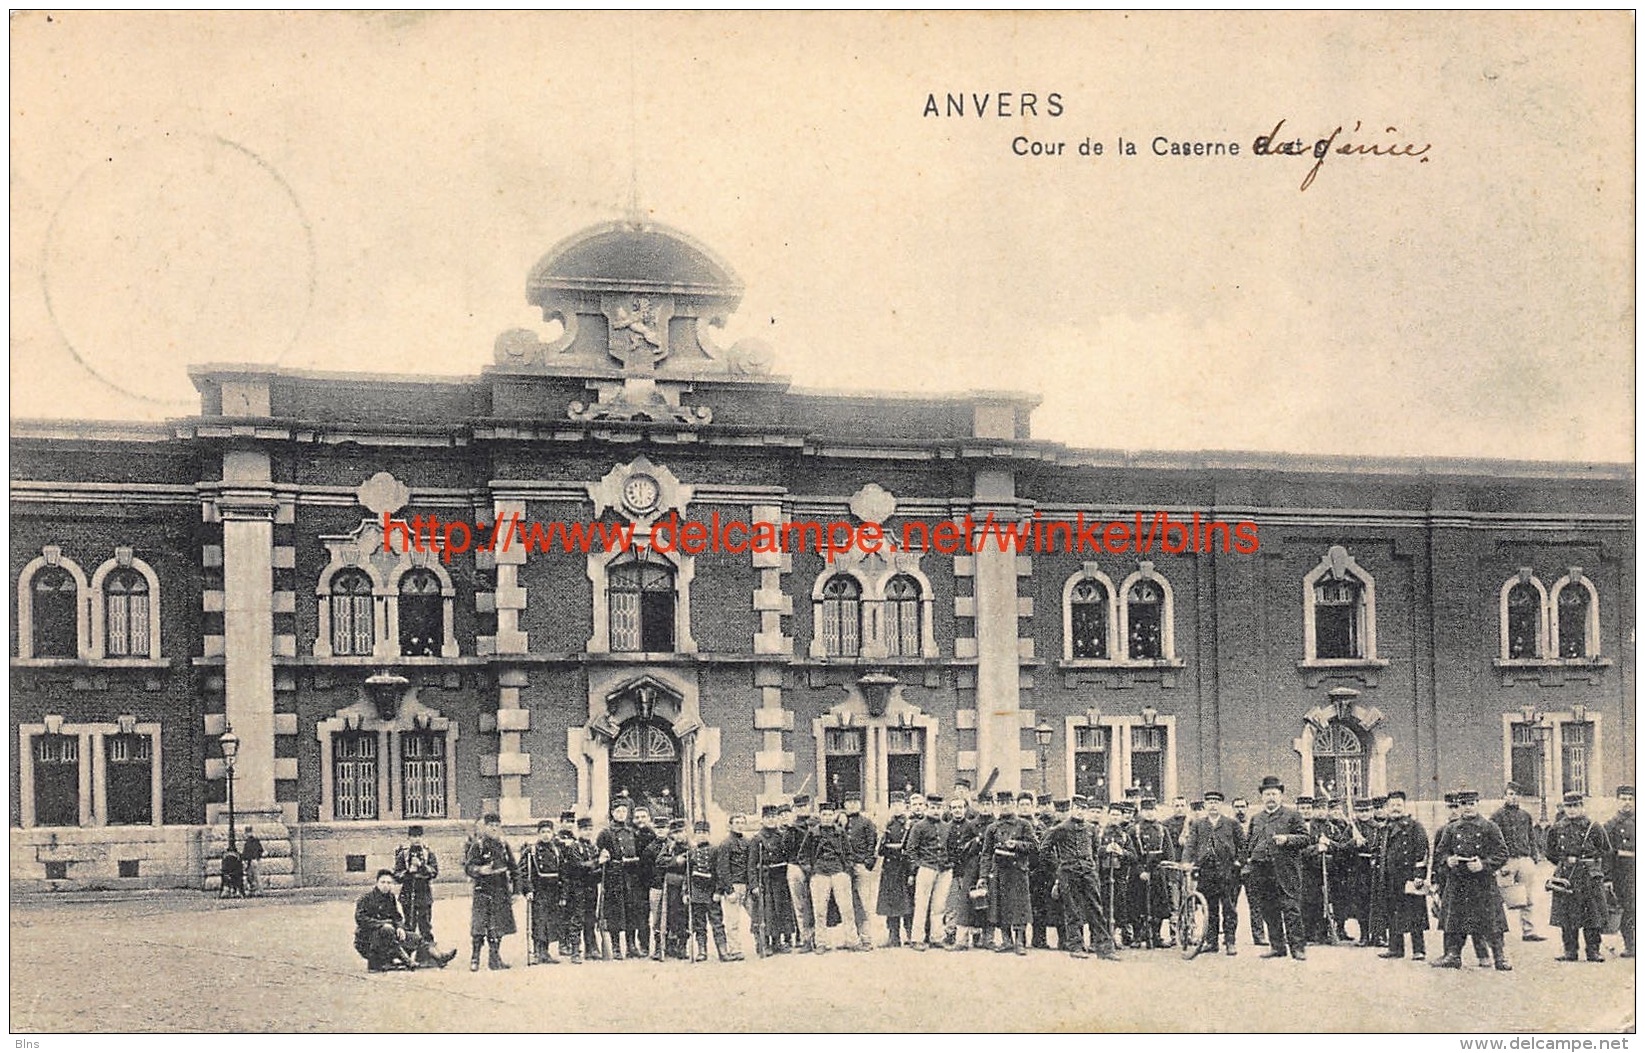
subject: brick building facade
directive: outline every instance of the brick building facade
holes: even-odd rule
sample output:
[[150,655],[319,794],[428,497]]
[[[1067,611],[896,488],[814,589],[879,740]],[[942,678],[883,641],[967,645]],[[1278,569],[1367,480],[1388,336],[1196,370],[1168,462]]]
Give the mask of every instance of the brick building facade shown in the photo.
[[[892,788],[940,789],[999,769],[999,786],[1108,796],[1134,784],[1162,797],[1250,789],[1271,771],[1292,785],[1367,794],[1398,787],[1429,803],[1458,781],[1494,794],[1513,775],[1552,799],[1574,787],[1604,798],[1634,770],[1634,502],[1632,466],[1078,450],[1030,437],[1034,396],[993,392],[947,396],[808,392],[773,374],[770,348],[752,339],[721,349],[712,334],[742,295],[735,274],[708,249],[669,229],[611,224],[568,238],[530,272],[527,297],[562,329],[551,343],[524,329],[498,336],[494,364],[474,378],[382,376],[231,366],[195,367],[202,413],[162,425],[19,421],[12,428],[12,878],[23,887],[199,885],[226,841],[223,730],[236,733],[235,814],[264,836],[274,885],[368,879],[414,820],[454,852],[468,821],[491,808],[519,830],[570,805],[602,817],[614,788],[715,821],[800,790],[864,791],[872,811]],[[1139,552],[980,551],[642,553],[408,550],[398,526],[426,516],[476,523],[822,522],[908,524],[1156,519],[1254,522],[1261,549]]]

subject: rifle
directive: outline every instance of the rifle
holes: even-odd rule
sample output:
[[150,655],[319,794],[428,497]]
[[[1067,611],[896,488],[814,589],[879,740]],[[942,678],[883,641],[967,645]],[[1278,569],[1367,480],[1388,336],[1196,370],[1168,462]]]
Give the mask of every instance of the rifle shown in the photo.
[[989,775],[979,791],[976,799],[980,801],[986,798],[991,791],[1000,774],[1000,769],[996,767],[991,770]]
[[768,877],[763,841],[756,846],[751,846],[750,856],[755,862],[757,879],[749,884],[749,893],[751,902],[749,911],[757,959],[770,956],[765,912],[767,900],[766,884]]
[[1334,908],[1331,901],[1331,894],[1328,865],[1329,856],[1327,852],[1319,852],[1322,881],[1322,890],[1323,908],[1326,925],[1325,944],[1334,946],[1337,941]]
[[[687,914],[687,941],[688,961],[693,964],[697,962],[697,941],[695,927],[695,915],[694,894],[695,847],[688,842],[686,855],[685,880],[682,888]],[[707,926],[705,921],[703,957],[707,957]]]
[[605,884],[603,868],[595,867],[593,872],[597,874],[596,883],[596,903],[595,907],[597,948],[591,948],[591,953],[597,950],[602,960],[611,961],[611,948],[610,935],[605,926]]
[[536,963],[537,903],[535,891],[536,861],[532,843],[522,846],[522,866],[523,876],[521,882],[527,898],[528,927],[526,937],[526,967],[533,967]]
[[667,873],[668,868],[664,867],[662,877],[663,883],[659,914],[659,928],[653,934],[653,946],[652,961],[667,962],[667,947],[669,904]]

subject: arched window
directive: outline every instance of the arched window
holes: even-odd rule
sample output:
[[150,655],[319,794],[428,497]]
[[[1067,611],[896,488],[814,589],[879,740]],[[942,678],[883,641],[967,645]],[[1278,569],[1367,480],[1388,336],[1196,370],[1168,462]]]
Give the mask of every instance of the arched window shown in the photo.
[[1095,579],[1085,578],[1076,583],[1070,596],[1070,629],[1072,644],[1072,657],[1078,659],[1107,659],[1108,653],[1109,595],[1103,584]]
[[885,589],[883,608],[884,618],[884,640],[888,655],[894,657],[919,657],[921,653],[921,596],[919,584],[908,575],[897,575],[888,582]]
[[1323,797],[1351,797],[1357,800],[1365,798],[1367,789],[1365,766],[1366,747],[1364,738],[1355,727],[1339,719],[1334,719],[1322,730],[1316,730],[1313,742],[1313,772],[1316,793]]
[[861,588],[855,579],[843,573],[829,578],[822,591],[822,633],[825,654],[830,656],[856,657],[861,651]]
[[332,650],[334,655],[367,656],[374,654],[374,632],[372,582],[364,571],[353,569],[339,571],[331,580],[331,616]]
[[1314,584],[1314,601],[1315,657],[1323,659],[1362,658],[1360,622],[1362,591],[1359,583],[1350,577],[1338,579],[1322,579]]
[[120,569],[109,574],[103,584],[105,629],[104,652],[107,657],[148,657],[150,645],[150,591],[147,579],[135,569]]
[[1528,582],[1520,582],[1510,587],[1506,597],[1507,652],[1505,657],[1513,660],[1541,658],[1544,614],[1543,597],[1537,588]]
[[611,651],[668,653],[675,651],[675,582],[673,569],[665,563],[634,560],[612,568],[608,577],[608,589]]
[[1568,582],[1558,593],[1557,611],[1559,648],[1559,658],[1587,658],[1590,654],[1588,636],[1590,595],[1580,582]]
[[78,587],[75,578],[63,567],[45,566],[35,572],[32,582],[33,604],[33,656],[43,658],[78,658]]
[[398,620],[400,653],[404,656],[435,656],[439,654],[443,637],[443,599],[440,582],[434,573],[425,569],[416,569],[406,573],[400,578]]
[[1126,593],[1127,615],[1127,639],[1128,657],[1134,660],[1156,660],[1164,657],[1164,597],[1160,584],[1146,577],[1135,582]]

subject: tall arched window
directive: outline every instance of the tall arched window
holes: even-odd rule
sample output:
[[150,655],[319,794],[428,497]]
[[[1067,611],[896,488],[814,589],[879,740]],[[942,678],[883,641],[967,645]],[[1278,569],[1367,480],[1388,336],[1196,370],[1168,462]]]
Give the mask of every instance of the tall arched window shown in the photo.
[[331,582],[331,625],[333,654],[341,656],[368,656],[374,653],[375,630],[374,626],[372,584],[370,577],[362,570],[348,569],[336,573]]
[[1108,659],[1108,630],[1109,598],[1107,590],[1102,583],[1087,577],[1076,583],[1070,597],[1070,628],[1072,643],[1072,657],[1078,659]]
[[675,651],[675,585],[673,569],[665,563],[635,560],[611,568],[608,578],[608,586],[611,651],[668,653]]
[[434,573],[425,569],[415,569],[401,576],[399,587],[398,623],[400,652],[403,656],[435,656],[439,654],[443,637],[443,599],[440,582]]
[[32,583],[33,601],[33,656],[43,658],[78,658],[78,587],[75,578],[63,567],[45,566],[35,572]]
[[1528,582],[1520,582],[1509,589],[1506,599],[1507,639],[1507,659],[1532,659],[1541,657],[1542,626],[1544,614],[1543,599],[1537,588]]
[[920,587],[914,579],[906,575],[896,575],[887,583],[883,602],[884,625],[884,640],[888,655],[894,657],[918,657],[922,654],[921,643],[921,610]]
[[1361,604],[1361,586],[1351,576],[1338,579],[1326,578],[1314,583],[1315,657],[1323,659],[1365,658],[1360,648],[1361,633],[1359,623]]
[[150,644],[150,591],[147,579],[135,569],[120,569],[109,574],[103,584],[105,629],[104,652],[107,657],[121,657],[148,656]]
[[1588,633],[1590,595],[1580,582],[1571,582],[1559,590],[1557,608],[1559,651],[1559,658],[1583,658],[1590,655]]
[[1163,631],[1164,621],[1164,597],[1160,585],[1151,579],[1140,579],[1131,586],[1126,595],[1127,613],[1128,657],[1132,659],[1160,659],[1164,657]]
[[822,633],[825,654],[829,656],[856,657],[861,651],[861,587],[855,579],[844,573],[829,578],[822,591]]

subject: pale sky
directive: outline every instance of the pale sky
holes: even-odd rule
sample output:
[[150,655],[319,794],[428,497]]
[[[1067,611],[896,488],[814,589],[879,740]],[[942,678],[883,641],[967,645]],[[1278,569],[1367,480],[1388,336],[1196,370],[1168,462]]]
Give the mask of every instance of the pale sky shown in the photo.
[[[1011,388],[1043,395],[1034,435],[1078,446],[1633,461],[1634,27],[1629,14],[1105,14],[50,14],[12,16],[12,414],[150,420],[196,411],[187,363],[268,360],[299,368],[476,375],[504,328],[549,329],[523,295],[530,266],[565,235],[624,215],[633,182],[643,212],[712,246],[748,287],[724,340],[759,334],[775,347],[775,371],[806,387],[932,391]],[[1309,143],[1344,125],[1337,143],[1430,144],[1423,158],[1330,155],[1307,192],[1298,189],[1312,159],[1252,156],[1252,142],[1281,120]],[[927,95],[1012,93],[1009,117],[922,117]],[[1154,157],[1154,136],[1241,144],[1239,157]],[[1066,144],[1062,157],[1015,157],[1017,136]],[[1035,115],[1016,113],[1018,93],[1038,96]],[[1103,157],[1079,156],[1085,138],[1103,142]]]

